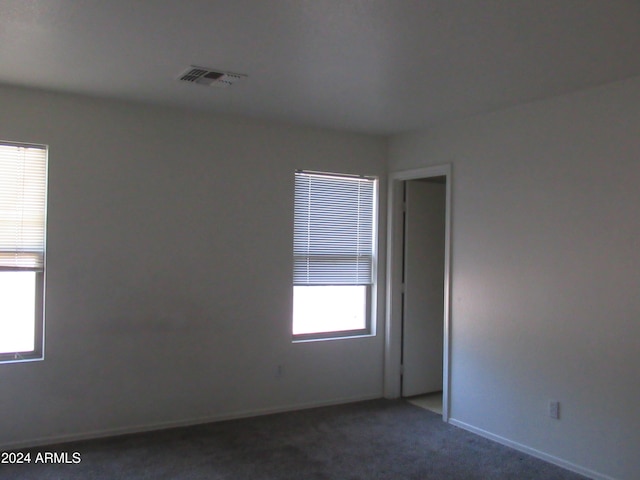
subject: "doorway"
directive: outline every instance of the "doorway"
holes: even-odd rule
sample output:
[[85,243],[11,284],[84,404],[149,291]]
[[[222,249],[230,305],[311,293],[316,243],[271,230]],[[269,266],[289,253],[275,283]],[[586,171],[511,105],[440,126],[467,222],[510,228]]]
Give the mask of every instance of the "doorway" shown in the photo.
[[442,392],[443,323],[444,301],[444,269],[446,176],[439,176],[405,181],[403,185],[403,221],[402,300],[401,384],[401,397],[419,398],[423,400],[437,398],[434,394]]
[[389,188],[389,224],[388,247],[387,313],[385,355],[385,396],[390,398],[407,397],[416,399],[418,395],[431,394],[430,398],[442,396],[442,418],[448,422],[450,401],[449,382],[449,300],[450,213],[451,169],[449,165],[392,173]]

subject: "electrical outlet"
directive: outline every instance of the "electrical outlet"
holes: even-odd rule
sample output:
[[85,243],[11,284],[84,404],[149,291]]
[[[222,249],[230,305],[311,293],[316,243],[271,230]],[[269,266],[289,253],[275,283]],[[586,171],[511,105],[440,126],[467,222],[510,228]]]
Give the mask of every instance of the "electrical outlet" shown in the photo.
[[275,371],[275,377],[277,378],[281,378],[284,374],[284,369],[283,365],[277,365]]
[[549,415],[551,418],[558,419],[560,418],[560,403],[557,401],[550,401],[549,404]]

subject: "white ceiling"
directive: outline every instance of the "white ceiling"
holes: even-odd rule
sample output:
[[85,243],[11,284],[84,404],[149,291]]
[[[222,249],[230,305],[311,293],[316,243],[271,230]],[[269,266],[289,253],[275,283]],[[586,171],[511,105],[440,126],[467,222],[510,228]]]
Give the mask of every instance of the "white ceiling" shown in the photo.
[[[640,75],[640,1],[634,0],[0,0],[0,83],[233,113],[347,130],[386,134],[423,128],[445,121]],[[177,76],[191,64],[248,74],[248,79],[225,90],[178,82]]]

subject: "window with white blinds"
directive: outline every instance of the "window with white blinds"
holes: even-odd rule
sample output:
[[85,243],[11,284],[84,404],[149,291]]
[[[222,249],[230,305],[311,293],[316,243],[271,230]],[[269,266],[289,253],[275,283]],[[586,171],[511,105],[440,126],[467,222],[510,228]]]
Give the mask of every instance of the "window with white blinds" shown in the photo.
[[369,285],[373,283],[374,220],[375,185],[377,181],[372,178],[303,172],[295,172],[294,255],[294,285]]
[[40,146],[0,142],[0,270],[19,270],[42,271],[44,266],[46,184],[46,174],[47,152],[46,147]]
[[45,231],[47,147],[35,145],[0,142],[0,363],[39,360],[43,358],[44,306]]

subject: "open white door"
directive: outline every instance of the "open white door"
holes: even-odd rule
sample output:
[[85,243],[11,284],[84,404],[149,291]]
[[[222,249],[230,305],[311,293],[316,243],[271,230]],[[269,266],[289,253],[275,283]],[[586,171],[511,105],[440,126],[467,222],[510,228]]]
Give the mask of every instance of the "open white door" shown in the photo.
[[445,229],[446,207],[446,182],[444,177],[405,181],[405,202],[403,279],[404,287],[402,317],[402,396],[411,396],[443,390],[443,355],[445,284]]

